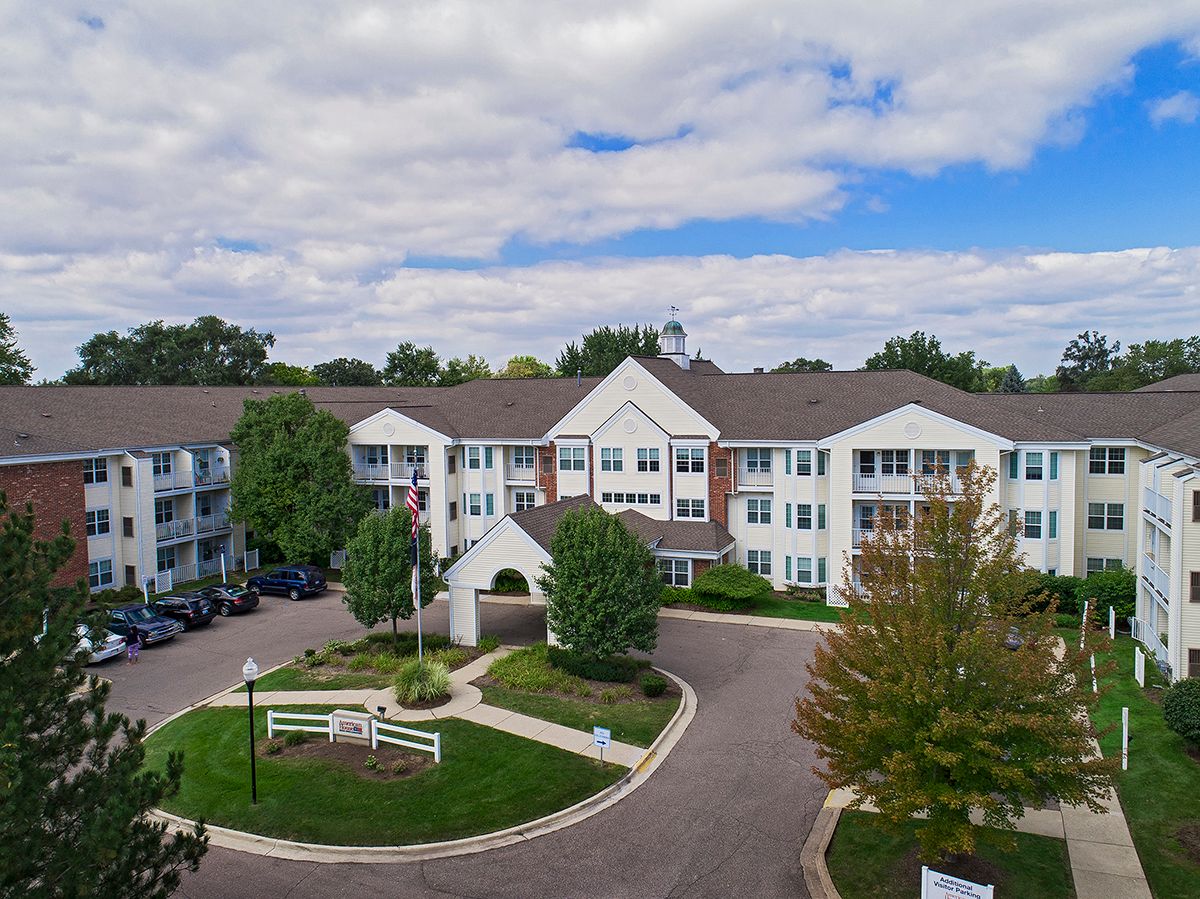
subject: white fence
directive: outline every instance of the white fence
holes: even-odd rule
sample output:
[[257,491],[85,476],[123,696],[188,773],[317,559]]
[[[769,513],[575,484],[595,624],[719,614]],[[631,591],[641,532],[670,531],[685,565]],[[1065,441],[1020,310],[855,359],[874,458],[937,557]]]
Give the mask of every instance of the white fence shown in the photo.
[[[369,741],[372,749],[377,749],[380,743],[397,745],[432,754],[436,764],[441,762],[441,741],[440,732],[430,733],[383,722],[370,718],[369,723]],[[268,737],[273,738],[277,732],[300,731],[327,735],[329,742],[335,742],[334,718],[337,713],[317,714],[277,712],[270,708],[267,713],[268,727]]]
[[259,549],[244,552],[243,560],[244,570],[248,572],[259,568]]
[[1133,638],[1144,645],[1154,657],[1160,669],[1170,673],[1169,657],[1166,645],[1162,641],[1155,629],[1151,627],[1144,621],[1132,616],[1129,621]]
[[347,557],[347,553],[345,549],[332,551],[330,555],[329,568],[337,570],[342,569]]
[[1135,646],[1134,649],[1135,654],[1134,659],[1134,677],[1140,687],[1145,687],[1145,661],[1146,657],[1139,646]]
[[[441,745],[440,732],[428,733],[371,719],[371,746],[375,750],[381,742],[397,745],[433,754],[435,763],[441,763]],[[405,739],[403,737],[411,737],[423,742]],[[395,736],[397,733],[404,736]]]

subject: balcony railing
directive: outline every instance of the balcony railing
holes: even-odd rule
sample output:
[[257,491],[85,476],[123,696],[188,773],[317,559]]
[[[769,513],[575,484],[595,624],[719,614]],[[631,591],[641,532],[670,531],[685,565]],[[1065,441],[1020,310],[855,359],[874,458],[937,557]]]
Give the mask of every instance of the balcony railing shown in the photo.
[[507,481],[533,482],[535,479],[535,469],[533,465],[508,464],[506,467],[506,477]]
[[[921,493],[927,484],[933,481],[933,476],[920,474],[879,474],[855,472],[852,479],[852,490],[857,493],[911,495]],[[957,475],[951,475],[950,480],[950,488],[952,493],[962,493],[961,481]]]
[[197,535],[209,534],[231,529],[231,525],[226,514],[222,512],[193,518],[185,518],[156,524],[156,540],[164,541]]
[[1143,644],[1155,658],[1160,670],[1169,675],[1170,670],[1169,655],[1165,644],[1155,629],[1142,619],[1133,617],[1128,619],[1133,639]]
[[389,480],[391,476],[389,464],[367,463],[354,463],[353,468],[354,476],[356,480],[385,481]]
[[1165,601],[1170,599],[1170,577],[1162,570],[1148,553],[1143,553],[1143,577],[1150,585]]
[[391,478],[410,481],[415,470],[419,480],[428,479],[428,467],[426,463],[422,462],[391,463]]
[[738,483],[740,487],[772,487],[774,482],[772,469],[739,469],[738,476]]
[[196,534],[205,534],[230,529],[231,525],[225,513],[217,513],[194,518]]
[[1165,524],[1171,526],[1173,522],[1172,505],[1170,500],[1150,487],[1143,487],[1143,509]]
[[230,471],[227,467],[221,466],[213,467],[199,468],[194,471],[194,482],[196,486],[203,486],[228,483],[230,480]]
[[852,547],[856,549],[860,548],[864,539],[869,539],[874,532],[874,528],[854,527],[852,530]]
[[192,518],[186,518],[156,524],[156,537],[159,541],[191,536],[194,532]]
[[194,482],[190,473],[173,471],[160,474],[153,474],[154,491],[158,492],[193,486]]

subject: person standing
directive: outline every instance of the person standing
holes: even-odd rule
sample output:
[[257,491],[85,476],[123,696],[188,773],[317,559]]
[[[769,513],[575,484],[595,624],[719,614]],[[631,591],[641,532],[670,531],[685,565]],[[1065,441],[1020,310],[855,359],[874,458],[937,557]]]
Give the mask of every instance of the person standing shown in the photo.
[[127,639],[128,664],[137,664],[139,657],[141,645],[141,635],[138,626],[135,624],[131,626],[129,635]]

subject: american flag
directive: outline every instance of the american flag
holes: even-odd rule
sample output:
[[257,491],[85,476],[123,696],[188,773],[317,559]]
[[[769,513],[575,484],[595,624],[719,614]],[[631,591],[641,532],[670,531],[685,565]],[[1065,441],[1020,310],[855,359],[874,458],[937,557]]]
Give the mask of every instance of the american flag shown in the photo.
[[416,470],[414,469],[406,503],[411,515],[411,540],[412,554],[414,567],[417,563],[417,556],[419,525],[419,502]]

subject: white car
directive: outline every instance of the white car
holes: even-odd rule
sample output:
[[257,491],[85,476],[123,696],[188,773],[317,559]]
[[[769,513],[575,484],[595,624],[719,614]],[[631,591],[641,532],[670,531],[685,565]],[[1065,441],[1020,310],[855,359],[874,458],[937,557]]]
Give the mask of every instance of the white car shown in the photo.
[[112,633],[106,630],[101,630],[96,633],[97,638],[102,635],[102,640],[93,640],[86,625],[80,624],[75,627],[75,632],[78,637],[77,652],[89,651],[88,664],[94,664],[122,654],[126,651],[127,645],[126,638]]

